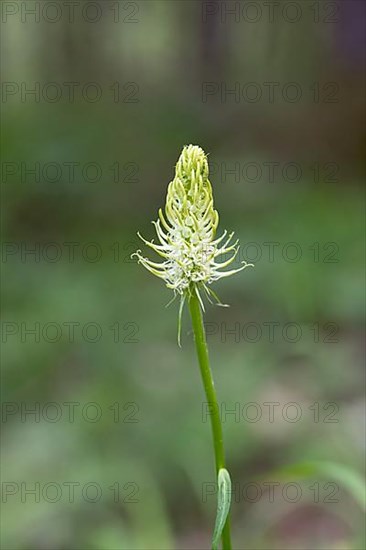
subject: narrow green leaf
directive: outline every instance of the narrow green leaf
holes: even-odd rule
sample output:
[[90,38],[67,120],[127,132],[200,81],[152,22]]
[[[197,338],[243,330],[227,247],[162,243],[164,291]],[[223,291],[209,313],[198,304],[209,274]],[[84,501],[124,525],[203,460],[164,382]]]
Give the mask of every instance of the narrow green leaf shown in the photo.
[[276,476],[277,481],[292,479],[305,479],[314,478],[319,476],[327,479],[331,478],[343,485],[348,490],[363,509],[366,509],[365,490],[365,482],[362,476],[352,468],[346,465],[340,463],[324,461],[310,461],[308,462],[298,463],[286,466],[278,470],[273,471],[265,476],[267,478]]
[[321,472],[325,475],[330,476],[341,483],[348,490],[363,509],[366,510],[365,485],[365,479],[357,471],[350,467],[340,463],[331,462],[317,463],[319,472]]
[[178,317],[178,344],[180,348],[181,346],[181,336],[182,318],[183,310],[186,297],[184,293],[181,297],[180,301]]
[[225,468],[220,468],[218,475],[218,497],[217,512],[214,531],[212,541],[212,550],[217,550],[220,538],[223,530],[229,513],[231,501],[231,481],[229,473]]

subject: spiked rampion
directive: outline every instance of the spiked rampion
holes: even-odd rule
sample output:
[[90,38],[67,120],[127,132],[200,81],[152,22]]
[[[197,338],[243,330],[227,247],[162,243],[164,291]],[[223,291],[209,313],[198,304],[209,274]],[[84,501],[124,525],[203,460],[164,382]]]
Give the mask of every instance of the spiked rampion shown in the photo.
[[[144,267],[155,275],[163,279],[168,287],[181,297],[178,327],[178,341],[180,345],[180,332],[182,312],[185,300],[188,299],[199,365],[211,419],[218,489],[218,503],[216,520],[212,541],[212,549],[217,550],[221,537],[223,550],[231,550],[231,543],[229,513],[231,498],[231,482],[229,473],[226,468],[222,429],[216,393],[209,362],[208,351],[202,313],[204,306],[200,291],[203,290],[209,300],[212,295],[219,305],[223,305],[209,285],[220,278],[232,275],[251,265],[244,261],[238,269],[223,270],[235,260],[239,250],[238,241],[233,242],[233,233],[228,234],[226,229],[219,238],[215,238],[219,218],[213,204],[212,188],[208,177],[209,171],[207,158],[203,150],[197,146],[189,145],[184,148],[176,164],[175,177],[168,187],[164,214],[160,208],[158,220],[154,223],[159,243],[149,242],[139,234],[142,241],[164,259],[160,264],[143,256],[140,249],[134,255]],[[226,254],[230,256],[220,262],[216,260]]]
[[[239,251],[238,239],[233,243],[234,232],[228,234],[226,229],[219,238],[215,239],[219,218],[213,204],[212,188],[208,178],[209,172],[207,157],[199,146],[189,145],[184,147],[176,165],[175,176],[168,187],[165,209],[165,216],[161,208],[159,212],[159,219],[154,223],[159,244],[147,240],[138,233],[142,241],[165,260],[159,264],[143,256],[140,249],[134,255],[143,266],[155,275],[163,279],[168,287],[174,291],[174,296],[179,294],[181,298],[179,325],[185,298],[195,292],[204,311],[204,306],[200,291],[204,291],[208,298],[213,297],[219,305],[223,305],[209,285],[218,279],[232,275],[251,265],[243,261],[240,268],[222,271],[234,261]],[[230,256],[221,261],[216,261],[225,255]]]

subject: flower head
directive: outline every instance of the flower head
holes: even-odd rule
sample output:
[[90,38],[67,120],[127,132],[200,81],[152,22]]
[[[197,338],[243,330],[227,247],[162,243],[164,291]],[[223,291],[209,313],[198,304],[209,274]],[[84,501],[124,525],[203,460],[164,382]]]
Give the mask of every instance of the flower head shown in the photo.
[[[209,179],[209,170],[207,156],[199,146],[189,145],[184,147],[176,165],[174,178],[168,186],[165,211],[159,210],[159,217],[157,221],[152,222],[155,226],[158,242],[148,241],[138,234],[142,241],[164,259],[159,264],[143,256],[140,249],[134,254],[140,263],[153,274],[163,279],[167,286],[182,297],[181,304],[182,309],[185,297],[195,291],[198,297],[203,310],[205,308],[199,291],[204,290],[208,298],[213,297],[222,305],[216,295],[208,285],[221,278],[229,276],[253,265],[245,262],[237,269],[223,270],[235,260],[239,250],[238,240],[233,242],[234,233],[228,234],[226,229],[220,237],[216,239],[216,231],[219,219],[218,212],[214,209],[212,189]],[[216,260],[225,255],[229,256],[220,262]]]

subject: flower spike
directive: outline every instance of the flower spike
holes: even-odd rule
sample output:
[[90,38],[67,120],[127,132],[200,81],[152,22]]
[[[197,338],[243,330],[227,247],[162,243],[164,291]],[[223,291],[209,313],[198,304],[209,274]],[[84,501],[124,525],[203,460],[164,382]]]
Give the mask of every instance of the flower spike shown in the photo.
[[[226,271],[221,270],[234,262],[239,250],[238,240],[231,244],[234,234],[225,230],[219,238],[215,238],[219,220],[218,212],[214,209],[212,189],[209,179],[209,168],[206,154],[199,146],[189,145],[184,147],[176,165],[174,178],[168,186],[166,202],[164,212],[160,209],[158,213],[158,220],[153,222],[159,244],[155,244],[154,240],[148,241],[138,233],[141,240],[164,260],[160,263],[154,262],[143,256],[140,249],[133,254],[144,267],[158,277],[163,279],[168,287],[181,296],[178,325],[178,341],[180,346],[181,319],[185,299],[195,293],[204,312],[204,305],[200,293],[201,289],[208,298],[213,297],[219,305],[223,305],[215,293],[208,286],[221,278],[229,276],[254,265],[243,261],[239,268]],[[217,258],[226,255],[222,262],[216,262]]]

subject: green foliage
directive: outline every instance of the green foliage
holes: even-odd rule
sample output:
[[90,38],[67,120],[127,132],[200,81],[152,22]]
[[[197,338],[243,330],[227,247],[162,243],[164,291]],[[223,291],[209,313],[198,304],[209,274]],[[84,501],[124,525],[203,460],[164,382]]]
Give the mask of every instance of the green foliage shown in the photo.
[[219,470],[217,482],[218,488],[218,493],[217,512],[214,531],[212,539],[212,549],[217,550],[220,539],[227,519],[229,514],[231,501],[231,482],[229,473],[224,467]]

